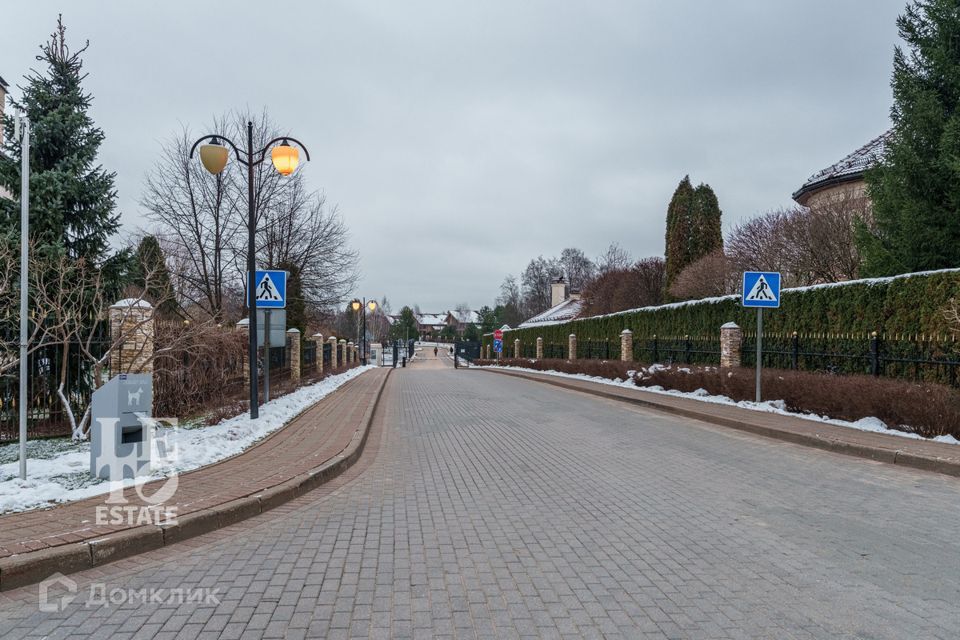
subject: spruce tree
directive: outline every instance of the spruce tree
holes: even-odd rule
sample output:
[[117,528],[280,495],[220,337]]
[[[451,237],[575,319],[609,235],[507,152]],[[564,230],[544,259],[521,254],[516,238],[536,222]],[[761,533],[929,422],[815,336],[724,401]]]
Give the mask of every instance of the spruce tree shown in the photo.
[[[104,137],[103,131],[95,125],[88,112],[93,98],[81,88],[84,78],[81,56],[90,44],[72,52],[67,45],[62,20],[58,18],[57,28],[36,59],[46,67],[27,76],[20,100],[9,100],[12,106],[26,114],[31,124],[30,170],[31,174],[30,205],[31,237],[40,249],[65,250],[72,257],[101,265],[107,254],[109,238],[118,230],[118,215],[115,211],[116,191],[114,185],[115,174],[96,164],[98,151]],[[13,135],[13,118],[6,117],[5,154],[0,154],[0,184],[18,199],[20,192],[20,145]],[[8,232],[18,234],[19,202],[0,199]]]
[[863,275],[875,276],[960,266],[960,46],[960,17],[955,0],[924,0],[911,3],[897,21],[900,36],[907,46],[895,48],[892,84],[894,101],[891,110],[893,126],[881,162],[867,173],[868,191],[873,203],[874,225],[861,225],[857,240],[864,258]]
[[173,288],[164,253],[156,237],[149,235],[143,237],[138,244],[132,268],[132,278],[134,285],[142,289],[147,300],[157,306],[157,312],[164,316],[170,317],[178,313],[179,308],[173,294]]
[[721,212],[717,197],[709,185],[701,184],[694,189],[688,175],[678,185],[668,207],[666,239],[666,272],[668,290],[675,279],[687,266],[706,255],[722,247]]

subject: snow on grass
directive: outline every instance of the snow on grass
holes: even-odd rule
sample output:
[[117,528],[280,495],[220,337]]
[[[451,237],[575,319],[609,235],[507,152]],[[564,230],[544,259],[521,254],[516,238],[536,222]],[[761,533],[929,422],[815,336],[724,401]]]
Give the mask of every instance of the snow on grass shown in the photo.
[[[176,448],[178,455],[173,463],[146,476],[124,481],[127,487],[205,466],[243,452],[268,435],[284,426],[300,413],[354,378],[375,367],[367,366],[354,368],[270,401],[260,407],[259,418],[251,421],[247,412],[209,427],[189,426],[177,429],[157,427],[158,438],[167,430],[168,445]],[[111,482],[91,478],[89,473],[90,457],[90,442],[74,443],[68,438],[28,441],[28,478],[24,482],[19,479],[18,444],[0,446],[0,514],[28,510],[81,499],[110,492]]]
[[[866,417],[854,422],[835,419],[810,413],[797,413],[788,411],[783,400],[774,400],[757,403],[752,401],[736,401],[726,396],[711,395],[703,388],[690,392],[665,389],[661,386],[639,387],[633,381],[633,371],[628,372],[629,378],[625,380],[606,378],[584,374],[574,374],[552,370],[543,371],[521,367],[495,366],[483,366],[483,368],[526,371],[551,376],[583,380],[630,389],[640,393],[652,393],[686,398],[708,403],[728,405],[750,410],[784,415],[837,426],[913,439],[951,444],[960,444],[960,440],[950,435],[944,435],[931,438],[925,438],[912,432],[889,428],[884,422],[874,417]],[[642,371],[653,371],[670,367],[656,364]]]

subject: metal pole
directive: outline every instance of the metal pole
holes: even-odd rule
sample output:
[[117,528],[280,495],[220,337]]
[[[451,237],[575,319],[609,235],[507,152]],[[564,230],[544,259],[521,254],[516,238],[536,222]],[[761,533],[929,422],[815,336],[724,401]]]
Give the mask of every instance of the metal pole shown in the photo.
[[270,347],[271,311],[267,308],[264,313],[265,321],[264,331],[265,335],[264,344],[264,403],[269,402],[270,398],[270,380],[269,376],[270,370]]
[[28,266],[29,168],[29,153],[30,143],[29,120],[22,118],[21,159],[21,249],[20,272],[20,317],[19,366],[19,470],[21,479],[25,480],[27,476],[26,460],[27,456],[27,394],[28,372],[27,361],[28,341]]
[[361,350],[362,354],[361,361],[362,365],[367,365],[366,334],[366,301],[364,297],[363,302],[363,308],[362,312],[363,314]]
[[255,289],[256,285],[255,258],[255,227],[256,229],[254,197],[253,140],[253,126],[252,121],[248,121],[247,130],[248,204],[248,255],[247,259],[249,308],[249,351],[248,355],[250,363],[250,419],[258,419],[258,399],[257,344],[257,323]]
[[756,355],[756,402],[761,402],[761,382],[762,360],[762,343],[763,321],[763,308],[757,307],[757,332]]

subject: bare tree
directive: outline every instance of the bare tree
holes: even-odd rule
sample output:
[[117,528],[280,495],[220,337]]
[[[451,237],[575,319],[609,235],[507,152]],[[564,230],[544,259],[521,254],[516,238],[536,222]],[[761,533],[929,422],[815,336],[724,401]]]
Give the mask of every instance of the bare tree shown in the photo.
[[305,301],[315,306],[328,306],[340,303],[355,285],[358,277],[358,253],[349,246],[349,233],[336,207],[329,209],[325,206],[325,197],[321,194],[308,192],[301,177],[297,175],[293,177],[288,185],[276,195],[272,204],[263,216],[260,252],[263,262],[273,267],[286,263],[295,265],[299,268]]
[[593,278],[596,272],[596,268],[592,260],[585,255],[583,251],[577,248],[570,247],[563,249],[559,258],[559,262],[565,276],[570,287],[575,290],[582,291],[587,283]]
[[528,317],[538,314],[551,307],[551,285],[554,280],[564,274],[558,259],[545,259],[542,255],[537,258],[531,260],[521,276],[522,308],[524,314]]
[[664,258],[650,257],[639,261],[629,269],[612,269],[600,274],[589,282],[584,292],[584,315],[596,315],[661,304],[663,300],[666,275]]
[[596,266],[598,273],[602,274],[614,270],[625,270],[630,268],[632,260],[629,253],[616,242],[612,242],[609,246],[605,253],[596,259]]
[[734,261],[724,254],[723,249],[717,249],[687,266],[675,279],[669,293],[675,298],[682,300],[719,296],[735,293],[739,290],[739,278],[740,272]]

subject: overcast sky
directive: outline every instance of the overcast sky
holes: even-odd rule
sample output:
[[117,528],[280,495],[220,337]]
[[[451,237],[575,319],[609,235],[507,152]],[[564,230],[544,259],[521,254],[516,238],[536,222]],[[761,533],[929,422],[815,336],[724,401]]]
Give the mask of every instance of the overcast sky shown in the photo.
[[889,127],[891,57],[897,40],[895,21],[906,0],[844,0],[450,1],[231,2],[34,0],[5,6],[0,44],[0,73],[15,91],[62,10],[72,45],[88,40],[86,88],[94,94],[93,116],[106,133],[101,162],[116,173],[124,231],[149,226],[138,203],[144,177],[164,141],[185,124],[198,131],[214,116],[235,107],[267,108],[276,123],[306,143],[313,159],[304,169],[309,183],[339,205],[361,254],[362,279],[356,295],[389,297],[394,307],[418,302],[424,311],[443,311],[465,301],[474,308],[493,302],[504,275],[521,271],[530,257],[556,255],[566,246],[577,246],[593,257],[616,239],[636,257],[663,254],[665,209],[682,175],[712,185],[721,203],[725,230],[746,217],[791,203],[790,195],[812,173],[836,161]]

